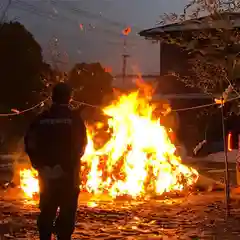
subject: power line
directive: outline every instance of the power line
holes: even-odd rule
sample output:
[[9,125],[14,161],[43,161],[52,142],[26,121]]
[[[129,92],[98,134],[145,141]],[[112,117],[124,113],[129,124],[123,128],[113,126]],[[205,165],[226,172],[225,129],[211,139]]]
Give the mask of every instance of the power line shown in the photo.
[[8,3],[5,9],[4,10],[2,15],[0,19],[0,22],[2,25],[5,18],[6,14],[9,9],[10,5],[11,7],[12,1],[13,0],[8,0]]
[[35,6],[24,1],[19,0],[15,0],[13,5],[13,9],[14,8],[29,12],[31,14],[38,15],[39,17],[43,17],[48,19],[51,20],[55,20],[59,19],[65,21],[69,21],[69,18],[65,17],[66,16],[61,16],[54,14],[51,12],[47,11],[43,11],[43,10],[38,8]]
[[[43,17],[53,21],[54,20],[59,20],[73,24],[78,26],[79,25],[79,21],[75,20],[65,16],[66,15],[61,14],[61,16],[58,14],[54,14],[51,12],[40,9],[33,5],[21,0],[15,0],[14,3],[13,8],[20,9],[20,10],[29,12],[31,14],[38,15],[39,17]],[[121,37],[121,31],[117,32],[111,29],[107,29],[99,26],[98,27],[92,28],[88,31],[91,32],[93,32],[100,31],[104,33],[109,34],[112,36],[119,37]],[[72,9],[66,9],[64,10],[75,11]],[[87,16],[90,17],[91,15]]]
[[[43,11],[43,10],[38,8],[34,5],[27,3],[24,1],[19,0],[15,0],[16,5],[14,7],[23,11],[25,11],[28,13],[33,14],[45,19],[49,19],[51,21],[55,21],[59,19],[65,22],[67,22],[75,25],[80,27],[80,26],[79,22],[69,18],[63,15],[60,16],[59,14],[54,14],[51,12],[47,11]],[[87,29],[88,33],[96,33],[96,29],[98,32],[110,34],[113,36],[118,37],[119,41],[120,40],[122,39],[120,38],[125,36],[121,36],[120,31],[116,32],[110,29],[104,29],[97,27],[96,28],[88,30]],[[131,39],[129,43],[129,35],[128,38],[128,47],[129,47],[133,48],[138,43],[133,43]],[[105,20],[110,22],[110,24],[116,25],[122,27],[124,25],[113,21],[107,20]],[[83,34],[82,33],[81,37],[87,37],[87,35]],[[92,16],[90,12],[87,16],[89,17]],[[108,40],[108,44],[110,43],[111,45],[111,40]],[[119,46],[123,43],[118,42]],[[115,44],[117,43],[112,41],[114,45]],[[126,58],[127,57],[123,58],[126,59]],[[54,63],[56,59],[55,58]],[[85,30],[85,25],[84,28]],[[53,56],[52,59],[53,61]]]
[[[92,19],[96,19],[99,20],[104,21],[104,22],[116,27],[120,27],[121,29],[125,28],[129,26],[129,24],[124,23],[109,19],[110,18],[105,17],[101,14],[99,14],[93,13],[84,9],[78,7],[72,6],[72,8],[66,7],[66,4],[64,7],[64,10],[72,11],[71,12],[76,14],[79,18],[79,16],[84,16]],[[142,30],[142,29],[135,26],[131,26],[132,30],[136,29],[136,33]],[[55,1],[53,1],[51,2],[56,4],[54,5],[59,7],[59,4],[63,4],[63,2]],[[69,2],[68,5],[69,7]]]
[[8,12],[10,5],[11,7],[12,1],[13,0],[8,0],[8,3],[6,7],[3,11],[0,21],[1,26],[0,27],[0,32],[1,32],[4,26],[4,20],[7,12]]

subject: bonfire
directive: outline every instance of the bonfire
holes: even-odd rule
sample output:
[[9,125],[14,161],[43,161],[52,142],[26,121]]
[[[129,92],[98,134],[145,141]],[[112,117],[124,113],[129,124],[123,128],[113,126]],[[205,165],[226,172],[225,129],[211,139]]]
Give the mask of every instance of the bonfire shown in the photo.
[[[88,143],[85,154],[81,160],[82,164],[81,175],[82,183],[80,187],[82,191],[86,191],[92,194],[107,194],[114,198],[121,196],[130,196],[133,198],[143,198],[150,195],[160,195],[171,192],[180,192],[196,183],[198,179],[198,173],[195,169],[182,165],[180,156],[176,156],[176,149],[169,137],[171,130],[160,125],[160,120],[153,117],[154,106],[150,102],[150,98],[142,95],[139,90],[126,95],[122,95],[110,105],[104,108],[103,112],[108,118],[108,132],[111,137],[100,147],[96,147],[94,143],[94,133],[92,129],[88,128]],[[20,184],[22,189],[27,197],[31,198],[40,191],[38,187],[37,172],[33,169],[24,169],[20,171]],[[100,128],[103,125],[99,124]]]

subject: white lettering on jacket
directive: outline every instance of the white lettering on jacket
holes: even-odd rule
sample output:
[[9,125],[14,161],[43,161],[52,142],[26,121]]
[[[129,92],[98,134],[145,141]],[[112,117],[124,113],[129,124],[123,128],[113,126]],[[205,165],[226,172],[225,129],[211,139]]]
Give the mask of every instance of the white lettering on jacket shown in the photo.
[[40,124],[49,124],[53,125],[58,124],[70,124],[68,125],[72,124],[72,119],[66,118],[54,118],[50,119],[51,118],[47,119],[44,119],[40,120]]

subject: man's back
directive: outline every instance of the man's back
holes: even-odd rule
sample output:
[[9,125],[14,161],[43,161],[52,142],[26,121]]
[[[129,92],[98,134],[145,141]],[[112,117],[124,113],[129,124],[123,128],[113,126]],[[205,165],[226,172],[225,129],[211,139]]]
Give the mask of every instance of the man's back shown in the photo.
[[[39,115],[31,125],[25,137],[25,145],[26,151],[30,158],[32,165],[39,173],[38,177],[40,190],[40,198],[39,203],[40,213],[38,219],[38,227],[40,240],[51,240],[54,231],[59,239],[70,239],[75,227],[75,219],[78,202],[79,188],[80,181],[79,177],[80,165],[80,159],[84,152],[87,142],[86,128],[78,112],[71,111],[68,106],[72,96],[72,89],[66,83],[60,82],[55,85],[52,92],[52,100],[53,104],[51,108]],[[56,214],[58,207],[60,210],[56,220]],[[52,225],[55,219],[55,226]]]
[[58,165],[60,165],[64,171],[71,172],[79,165],[80,158],[84,151],[86,144],[86,129],[84,124],[81,118],[77,112],[69,109],[67,105],[53,105],[50,109],[46,111],[39,115],[30,128],[29,133],[33,133],[33,137],[31,138],[28,136],[32,134],[26,134],[26,145],[28,145],[28,142],[35,141],[35,147],[33,157],[31,157],[31,149],[29,152],[30,158],[34,165],[41,167],[46,166],[52,167]]

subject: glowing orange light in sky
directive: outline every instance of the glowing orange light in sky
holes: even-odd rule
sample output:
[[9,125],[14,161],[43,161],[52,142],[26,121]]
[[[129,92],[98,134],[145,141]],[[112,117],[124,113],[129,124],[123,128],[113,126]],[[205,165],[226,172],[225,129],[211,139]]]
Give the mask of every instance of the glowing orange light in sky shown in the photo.
[[130,34],[131,32],[131,27],[129,27],[125,28],[122,32],[122,34],[126,36]]

